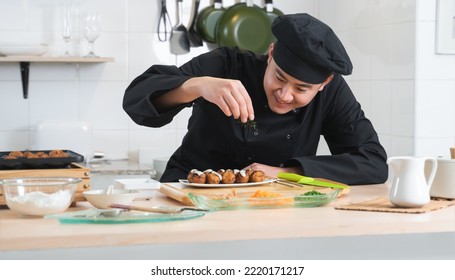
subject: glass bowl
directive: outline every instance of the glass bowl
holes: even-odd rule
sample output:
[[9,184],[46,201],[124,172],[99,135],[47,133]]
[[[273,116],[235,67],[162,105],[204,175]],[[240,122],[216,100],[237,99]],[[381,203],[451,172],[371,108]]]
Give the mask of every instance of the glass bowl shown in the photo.
[[37,216],[45,216],[45,215],[61,213],[67,210],[71,204],[79,182],[82,182],[80,178],[60,177],[30,177],[28,178],[12,178],[0,180],[0,184],[3,188],[4,195],[7,206],[12,210],[22,215]]

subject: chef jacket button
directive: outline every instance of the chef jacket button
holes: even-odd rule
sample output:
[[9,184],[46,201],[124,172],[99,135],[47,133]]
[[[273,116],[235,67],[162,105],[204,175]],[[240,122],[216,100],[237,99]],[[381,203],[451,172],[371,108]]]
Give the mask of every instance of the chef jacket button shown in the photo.
[[256,130],[253,134],[255,135],[253,136],[257,136],[259,134]]
[[286,136],[286,140],[287,138],[289,140],[291,137],[290,133],[289,135],[288,133]]
[[284,167],[284,164],[280,164],[279,167]]
[[248,160],[251,161],[252,159],[252,157],[248,157]]

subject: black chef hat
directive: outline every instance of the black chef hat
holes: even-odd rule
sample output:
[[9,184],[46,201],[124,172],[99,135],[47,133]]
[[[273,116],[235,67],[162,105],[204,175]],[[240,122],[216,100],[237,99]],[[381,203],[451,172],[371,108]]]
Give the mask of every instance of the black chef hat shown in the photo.
[[272,31],[277,39],[273,53],[273,57],[278,66],[284,71],[295,78],[308,83],[317,84],[321,83],[332,73],[338,73],[344,75],[348,75],[352,73],[352,64],[348,55],[341,42],[329,26],[317,19],[305,13],[278,16],[272,24]]

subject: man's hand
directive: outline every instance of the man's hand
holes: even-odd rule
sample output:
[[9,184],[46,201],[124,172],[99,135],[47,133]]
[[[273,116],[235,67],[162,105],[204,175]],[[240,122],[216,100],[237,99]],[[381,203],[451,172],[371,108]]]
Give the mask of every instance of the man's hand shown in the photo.
[[245,123],[249,120],[254,120],[254,111],[251,99],[243,84],[239,80],[235,80],[203,76],[205,77],[194,77],[187,80],[180,86],[156,98],[152,101],[159,110],[166,110],[184,103],[192,102],[198,98],[201,97],[210,102],[217,105],[227,117],[233,116],[236,119],[240,119],[241,123]]
[[258,163],[254,163],[242,169],[245,170],[251,169],[256,170],[263,170],[267,177],[277,178],[279,172],[295,173],[298,174],[303,175],[303,169],[299,167],[277,167]]
[[210,77],[196,77],[198,78],[193,78],[187,81],[182,85],[186,91],[197,92],[206,100],[218,106],[226,116],[232,116],[236,119],[240,119],[243,123],[254,119],[254,112],[251,99],[243,84],[238,80],[225,79]]

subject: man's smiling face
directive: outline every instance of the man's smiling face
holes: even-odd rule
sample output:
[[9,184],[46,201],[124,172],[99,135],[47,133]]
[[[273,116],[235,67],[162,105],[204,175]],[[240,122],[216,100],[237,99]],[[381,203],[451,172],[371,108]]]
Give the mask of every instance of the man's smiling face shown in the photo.
[[273,58],[273,43],[269,50],[268,65],[264,77],[264,81],[263,83],[267,98],[269,108],[274,112],[278,114],[285,114],[295,109],[303,107],[309,104],[317,94],[319,91],[323,90],[324,86],[329,83],[333,76],[331,74],[322,84],[310,84],[294,78],[283,71],[275,62]]

